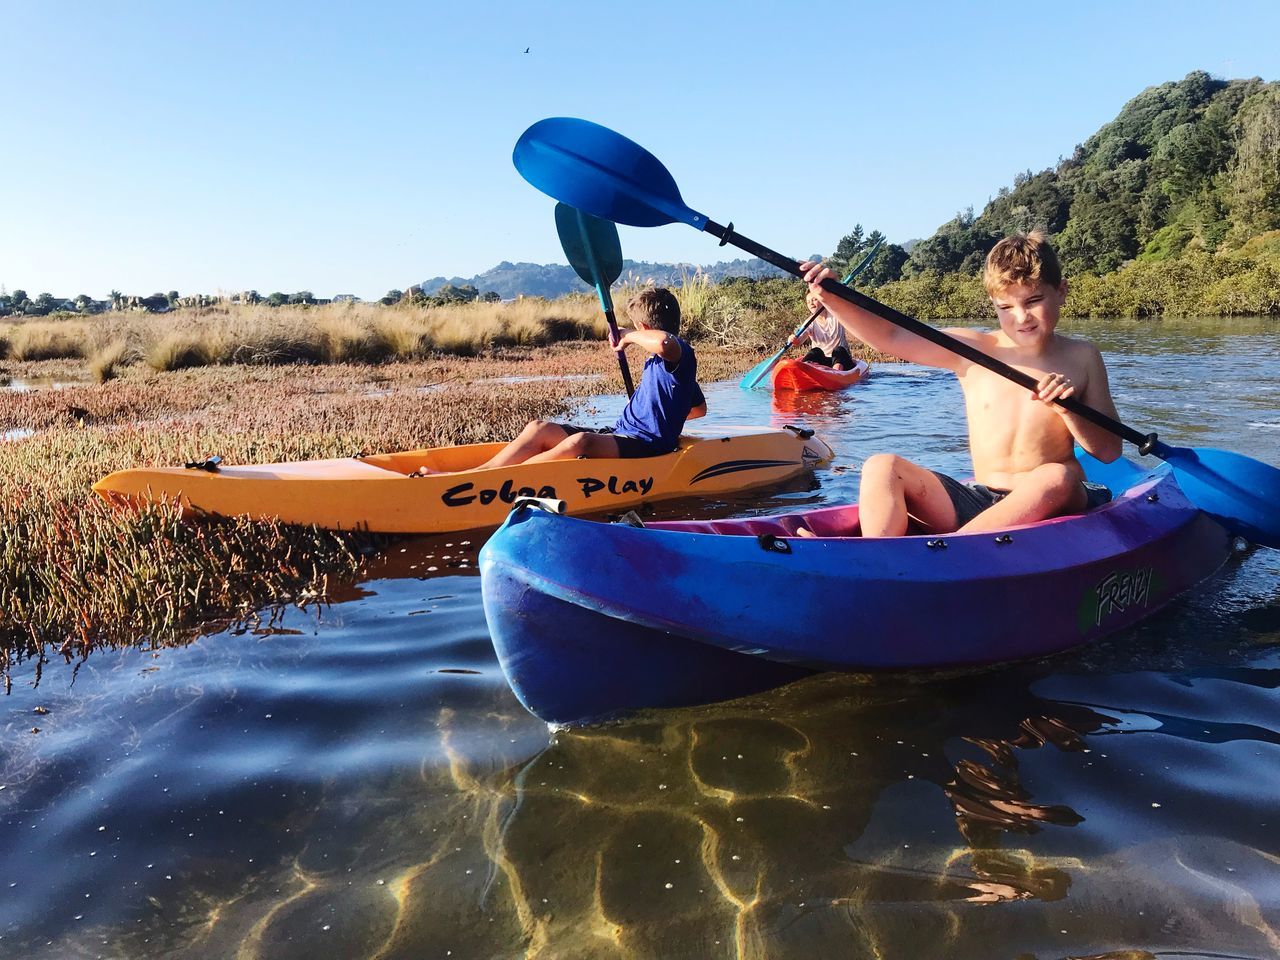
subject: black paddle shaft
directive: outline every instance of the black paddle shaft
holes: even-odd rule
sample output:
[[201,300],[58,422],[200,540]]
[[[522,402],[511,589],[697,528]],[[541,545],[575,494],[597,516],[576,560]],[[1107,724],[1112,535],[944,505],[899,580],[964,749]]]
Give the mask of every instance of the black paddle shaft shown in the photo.
[[[932,342],[1024,387],[1035,393],[1039,384],[1034,378],[968,344],[859,292],[832,278],[822,280],[823,288],[860,308]],[[729,244],[752,254],[801,279],[805,275],[799,263],[736,232],[731,224],[726,227],[708,219],[703,230],[719,238],[722,245]],[[1055,402],[1074,413],[1138,446],[1141,453],[1148,454],[1156,442],[1156,433],[1144,434],[1072,398],[1058,398]]]
[[[628,396],[634,395],[635,389],[629,368],[623,355],[619,354],[619,362],[621,374]],[[619,330],[613,308],[611,304],[605,310],[605,316],[609,327],[615,337],[620,336]]]

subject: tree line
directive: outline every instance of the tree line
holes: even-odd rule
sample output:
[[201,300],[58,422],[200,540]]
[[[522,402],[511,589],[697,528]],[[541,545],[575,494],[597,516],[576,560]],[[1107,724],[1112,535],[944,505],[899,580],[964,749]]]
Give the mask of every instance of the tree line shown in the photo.
[[[31,298],[25,290],[16,289],[10,293],[0,290],[0,317],[40,317],[57,313],[96,314],[108,311],[139,310],[156,313],[186,307],[202,307],[225,303],[279,307],[289,305],[315,306],[344,301],[358,302],[360,298],[347,294],[340,294],[330,299],[317,299],[311,291],[300,291],[292,293],[274,292],[264,296],[254,290],[223,296],[200,294],[181,296],[176,290],[144,296],[127,295],[113,289],[106,300],[97,300],[84,293],[72,298],[61,298],[46,292]],[[386,305],[405,303],[417,306],[443,305],[471,302],[498,302],[501,298],[496,292],[488,291],[482,292],[472,285],[446,284],[433,294],[424,294],[420,287],[414,286],[405,291],[394,288],[376,302]]]

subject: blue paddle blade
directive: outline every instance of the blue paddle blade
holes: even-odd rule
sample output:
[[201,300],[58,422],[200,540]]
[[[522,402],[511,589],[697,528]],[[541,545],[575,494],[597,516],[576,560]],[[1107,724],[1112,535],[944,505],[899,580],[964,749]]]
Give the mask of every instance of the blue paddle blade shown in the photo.
[[562,248],[575,273],[586,283],[607,288],[621,275],[623,262],[619,235],[615,224],[583,212],[563,203],[558,203],[555,209],[555,221]]
[[1211,448],[1182,448],[1157,444],[1153,454],[1169,463],[1183,492],[1194,505],[1220,523],[1229,531],[1254,543],[1274,548],[1280,547],[1280,469],[1237,453]]
[[601,125],[575,118],[547,118],[532,125],[520,137],[513,151],[513,163],[522,176],[535,188],[560,201],[596,217],[623,224],[642,227],[658,226],[680,221],[702,230],[708,218],[690,209],[682,199],[673,177],[659,160],[635,142]]

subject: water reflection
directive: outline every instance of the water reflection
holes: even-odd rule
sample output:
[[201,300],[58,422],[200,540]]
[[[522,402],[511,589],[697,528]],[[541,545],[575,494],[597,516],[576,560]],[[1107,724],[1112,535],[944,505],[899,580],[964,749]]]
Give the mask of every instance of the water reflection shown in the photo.
[[[1035,900],[1041,911],[1002,919],[1026,956],[1060,956],[1061,928],[1090,943],[1089,925],[1106,916],[1110,938],[1148,944],[1158,929],[1167,942],[1266,946],[1277,933],[1263,918],[1276,895],[1234,920],[1205,909],[1203,880],[1227,860],[1241,873],[1238,889],[1267,890],[1275,860],[1262,848],[1189,839],[1083,857],[1027,844],[1028,837],[1050,831],[1069,834],[1085,819],[1019,778],[1018,769],[1047,748],[1080,769],[1098,749],[1094,736],[1150,736],[1149,729],[1089,708],[1026,694],[1011,703],[973,698],[975,678],[870,683],[855,677],[825,677],[727,708],[669,712],[615,727],[558,733],[544,749],[523,760],[515,747],[477,757],[473,719],[445,710],[435,718],[447,764],[423,764],[416,775],[373,782],[342,804],[321,802],[302,823],[310,841],[247,897],[241,892],[214,908],[194,944],[214,955],[217,945],[238,941],[242,957],[297,956],[312,950],[349,957],[496,956],[612,958],[729,957],[767,958],[824,955],[838,942],[842,956],[990,956],[991,905]],[[1008,683],[977,679],[977,694],[1006,694]],[[1160,872],[1134,888],[1133,870]],[[496,717],[488,729],[491,745],[503,741]]]

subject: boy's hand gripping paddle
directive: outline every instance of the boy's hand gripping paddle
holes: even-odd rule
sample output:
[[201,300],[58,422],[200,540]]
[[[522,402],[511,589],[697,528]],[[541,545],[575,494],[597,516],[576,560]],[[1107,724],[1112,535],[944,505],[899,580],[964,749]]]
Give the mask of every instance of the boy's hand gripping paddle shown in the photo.
[[[751,240],[691,209],[682,199],[674,179],[657,158],[631,140],[603,126],[575,118],[549,118],[533,124],[518,140],[512,157],[517,169],[536,188],[587,213],[619,223],[647,227],[680,221],[719,238],[798,277],[804,277],[799,263]],[[1072,398],[1058,398],[1055,403],[1137,445],[1142,455],[1155,455],[1170,465],[1183,492],[1194,505],[1237,535],[1267,546],[1280,548],[1280,469],[1234,452],[1205,448],[1172,447],[1157,439],[1156,433],[1144,434]],[[1032,377],[975,348],[829,278],[822,281],[823,288],[853,304],[1033,391],[1037,383]]]
[[[555,217],[558,234],[563,250],[576,274],[585,282],[594,286],[611,332],[616,340],[619,335],[609,288],[620,275],[622,268],[622,257],[619,237],[615,224],[608,220],[603,220],[563,203],[558,203],[555,209]],[[635,392],[625,354],[618,350],[617,355],[624,384],[629,397]]]

